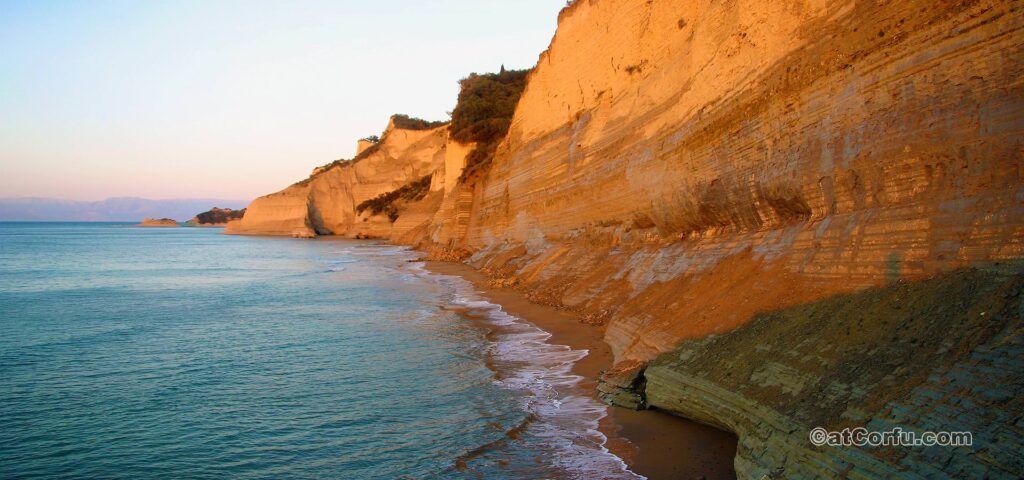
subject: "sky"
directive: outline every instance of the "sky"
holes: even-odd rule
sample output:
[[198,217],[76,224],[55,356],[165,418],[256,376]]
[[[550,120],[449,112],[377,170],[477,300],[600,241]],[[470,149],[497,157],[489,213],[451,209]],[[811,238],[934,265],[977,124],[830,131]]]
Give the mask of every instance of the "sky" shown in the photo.
[[280,189],[307,176],[313,167],[354,155],[356,138],[380,133],[392,113],[402,113],[431,120],[447,119],[458,94],[458,80],[470,73],[532,67],[553,36],[564,0],[361,0],[235,1],[231,0],[117,1],[0,1],[0,198],[33,196],[80,200],[130,196],[160,199],[205,197],[248,200]]

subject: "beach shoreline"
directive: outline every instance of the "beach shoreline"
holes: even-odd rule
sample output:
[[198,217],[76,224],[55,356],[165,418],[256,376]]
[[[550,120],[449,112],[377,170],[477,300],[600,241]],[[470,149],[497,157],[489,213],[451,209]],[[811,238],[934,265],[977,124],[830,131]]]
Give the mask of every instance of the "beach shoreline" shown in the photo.
[[[736,478],[731,463],[735,454],[736,440],[731,434],[675,416],[656,411],[634,411],[609,405],[608,415],[601,420],[599,430],[607,437],[606,448],[625,462],[633,472],[653,480],[687,478],[702,478],[707,479]],[[580,393],[597,399],[597,379],[601,372],[612,365],[613,359],[610,347],[604,342],[602,328],[581,323],[574,314],[532,302],[521,292],[512,289],[491,287],[486,276],[468,265],[452,262],[425,261],[425,268],[434,273],[459,277],[469,281],[484,299],[500,306],[506,312],[538,327],[551,335],[549,342],[589,351],[588,355],[574,364],[572,371],[583,378],[579,385]]]

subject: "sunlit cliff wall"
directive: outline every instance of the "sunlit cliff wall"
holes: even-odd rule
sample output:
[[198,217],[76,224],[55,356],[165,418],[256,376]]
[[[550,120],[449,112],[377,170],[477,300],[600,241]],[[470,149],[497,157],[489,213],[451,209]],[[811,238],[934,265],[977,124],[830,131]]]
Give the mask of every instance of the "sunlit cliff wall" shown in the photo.
[[392,223],[385,215],[358,214],[355,207],[364,201],[394,190],[412,181],[434,172],[443,166],[447,131],[446,126],[427,130],[411,130],[395,128],[390,122],[376,150],[352,162],[345,162],[326,168],[318,168],[310,178],[278,192],[256,199],[248,208],[243,218],[228,225],[225,232],[235,234],[252,234],[306,236],[322,235],[365,236],[385,239],[391,235]]
[[[1019,1],[724,1],[579,0],[563,12],[555,38],[531,75],[508,134],[486,176],[450,191],[443,202],[460,204],[465,227],[434,238],[441,248],[473,254],[467,261],[539,301],[579,312],[584,323],[602,326],[623,372],[606,376],[600,390],[613,403],[651,406],[733,431],[739,438],[735,468],[742,478],[1018,478],[1024,471],[1024,434],[1018,421],[1024,384],[1024,302],[1020,294],[1024,248],[1024,18]],[[814,447],[807,434],[815,427],[975,432],[973,447]]]
[[[619,383],[606,374],[601,396],[626,405],[648,405],[731,430],[739,436],[736,469],[743,478],[916,478],[988,476],[1014,478],[1024,471],[1024,433],[1018,420],[1024,391],[1024,304],[1021,297],[1024,248],[1024,18],[1019,1],[820,0],[796,1],[577,0],[560,15],[557,33],[529,78],[508,133],[486,173],[459,182],[472,146],[450,141],[447,129],[385,133],[378,151],[354,163],[319,171],[306,181],[255,201],[231,233],[372,236],[424,248],[435,258],[461,258],[534,300],[577,312],[582,322],[602,328],[623,373]],[[811,448],[806,435],[813,426],[866,426],[979,431],[976,449],[903,451]],[[398,219],[354,214],[356,204],[432,173],[430,192],[421,201],[402,205]]]
[[1017,2],[815,1],[802,2],[601,0],[577,2],[562,14],[556,36],[529,79],[508,135],[488,175],[475,184],[468,230],[454,243],[475,253],[473,263],[518,280],[536,299],[586,312],[596,322],[609,321],[607,336],[618,358],[648,359],[686,339],[728,331],[750,320],[756,312],[808,302],[830,294],[899,279],[915,279],[973,264],[1019,257],[1024,251],[1024,166],[1021,15]]

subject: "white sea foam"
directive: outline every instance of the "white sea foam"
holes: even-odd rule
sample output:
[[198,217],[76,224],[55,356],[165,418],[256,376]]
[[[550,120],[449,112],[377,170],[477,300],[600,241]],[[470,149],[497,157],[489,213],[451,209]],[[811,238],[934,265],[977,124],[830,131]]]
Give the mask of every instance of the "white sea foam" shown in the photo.
[[630,479],[646,478],[630,471],[622,459],[610,452],[605,446],[607,437],[598,430],[599,423],[607,414],[607,407],[591,397],[579,394],[578,385],[583,378],[571,372],[574,364],[589,353],[585,350],[575,350],[567,346],[549,343],[550,334],[520,318],[507,313],[500,306],[484,300],[469,282],[459,277],[435,274],[426,270],[422,262],[408,262],[408,268],[418,276],[426,276],[443,282],[455,290],[453,304],[483,313],[490,322],[502,328],[498,338],[488,346],[495,362],[507,368],[502,369],[503,377],[495,382],[502,387],[524,393],[519,407],[537,419],[527,427],[527,434],[543,440],[552,453],[552,464],[577,478]]

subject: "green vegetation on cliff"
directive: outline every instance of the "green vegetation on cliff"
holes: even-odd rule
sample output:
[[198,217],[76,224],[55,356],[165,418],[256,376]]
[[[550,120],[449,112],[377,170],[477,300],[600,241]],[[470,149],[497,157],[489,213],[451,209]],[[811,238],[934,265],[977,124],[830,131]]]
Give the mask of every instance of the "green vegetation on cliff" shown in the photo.
[[399,215],[396,203],[401,200],[406,201],[417,201],[423,198],[429,191],[432,175],[428,174],[420,179],[409,183],[393,191],[385,193],[371,199],[362,202],[356,206],[356,210],[359,214],[368,209],[375,215],[381,213],[385,213],[393,223],[397,219]]
[[199,225],[224,224],[231,220],[239,219],[243,217],[246,209],[237,210],[215,207],[210,210],[196,215],[194,219],[189,221]]
[[402,114],[396,114],[390,117],[395,128],[409,130],[428,130],[442,126],[448,123],[447,121],[428,121],[423,119]]
[[466,165],[460,178],[460,182],[488,168],[498,145],[507,133],[517,104],[524,88],[530,70],[507,70],[502,67],[499,73],[479,74],[473,73],[460,81],[460,91],[450,126],[451,138],[462,143],[477,143],[475,149],[467,156]]

